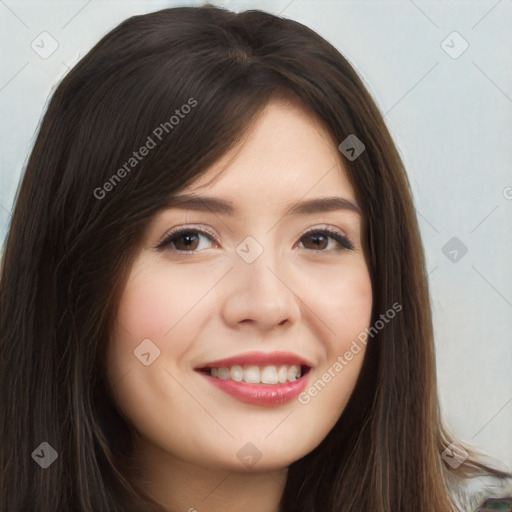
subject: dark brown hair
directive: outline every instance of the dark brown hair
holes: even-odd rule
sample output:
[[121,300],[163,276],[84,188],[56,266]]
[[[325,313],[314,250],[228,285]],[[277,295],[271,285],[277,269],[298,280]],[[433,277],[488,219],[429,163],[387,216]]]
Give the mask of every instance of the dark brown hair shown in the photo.
[[[119,512],[160,510],[129,478],[137,463],[129,457],[132,431],[114,408],[105,383],[104,352],[115,321],[116,307],[140,238],[150,219],[169,203],[171,197],[194,180],[238,142],[268,102],[277,95],[294,97],[324,123],[336,144],[354,133],[367,147],[355,161],[344,161],[365,221],[366,245],[373,290],[373,321],[397,301],[404,309],[369,342],[361,374],[348,406],[328,436],[313,452],[291,465],[281,505],[282,512],[387,511],[425,512],[453,510],[446,484],[450,473],[466,476],[486,471],[497,476],[506,476],[470,457],[455,472],[445,465],[440,454],[451,441],[440,423],[436,384],[432,324],[424,256],[407,177],[383,119],[355,71],[335,48],[304,25],[255,10],[237,14],[210,6],[169,9],[130,18],[109,33],[64,77],[49,103],[20,185],[5,247],[0,278],[0,423],[1,453],[0,508],[9,512],[78,510]],[[45,440],[58,452],[58,459],[45,471],[32,460],[31,453]],[[167,130],[145,158],[126,164],[164,122]],[[192,107],[177,122],[169,121],[184,104]]]

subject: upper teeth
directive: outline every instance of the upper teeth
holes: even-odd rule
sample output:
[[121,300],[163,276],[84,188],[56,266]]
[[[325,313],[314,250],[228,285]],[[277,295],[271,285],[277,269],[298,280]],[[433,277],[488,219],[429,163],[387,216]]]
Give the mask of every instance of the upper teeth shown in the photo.
[[232,380],[238,382],[272,384],[291,382],[297,380],[301,375],[301,367],[298,365],[282,365],[278,367],[271,365],[263,367],[253,366],[242,366],[236,365],[231,367],[210,368],[209,371],[211,376],[224,380]]

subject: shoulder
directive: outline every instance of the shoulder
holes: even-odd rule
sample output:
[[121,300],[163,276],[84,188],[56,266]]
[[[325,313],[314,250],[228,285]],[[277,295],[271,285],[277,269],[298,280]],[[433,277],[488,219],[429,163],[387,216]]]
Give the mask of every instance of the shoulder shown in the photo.
[[[490,498],[499,498],[512,497],[512,479],[499,479],[495,477],[487,476],[479,476],[481,477],[470,478],[460,481],[456,486],[454,482],[449,487],[450,494],[454,503],[461,512],[479,512],[485,501]],[[511,510],[508,508],[502,510]]]

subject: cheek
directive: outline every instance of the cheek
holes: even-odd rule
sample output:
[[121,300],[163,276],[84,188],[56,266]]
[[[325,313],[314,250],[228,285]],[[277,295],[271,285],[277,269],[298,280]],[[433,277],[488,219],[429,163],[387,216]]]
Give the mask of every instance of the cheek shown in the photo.
[[318,314],[325,329],[323,337],[317,336],[323,342],[324,356],[322,364],[314,373],[307,389],[299,398],[299,402],[309,410],[310,414],[322,417],[322,428],[331,428],[338,419],[350,398],[362,366],[366,345],[357,338],[370,326],[373,298],[371,280],[365,264],[357,262],[352,265],[342,268],[334,280],[332,272],[319,282],[326,283],[311,296],[313,301],[311,306]]
[[[187,288],[176,282],[176,278],[169,282],[168,277],[156,270],[138,273],[135,278],[128,281],[121,299],[117,315],[118,323],[129,332],[135,335],[142,335],[149,337],[162,338],[177,321],[182,308],[183,303],[187,301],[186,292]],[[180,294],[172,293],[176,286],[180,290]]]
[[201,309],[200,301],[206,290],[213,285],[212,276],[208,275],[205,279],[198,279],[197,272],[194,276],[189,272],[180,271],[170,272],[168,264],[164,261],[151,264],[140,262],[138,268],[134,268],[123,292],[117,312],[117,326],[120,336],[113,337],[123,339],[124,343],[135,344],[133,348],[145,338],[160,341],[160,350],[168,350],[170,346],[178,352],[181,346],[180,340],[184,339],[182,330],[188,328],[199,327],[197,311]]
[[[130,377],[139,380],[140,388],[150,392],[149,386],[159,386],[158,377],[165,370],[179,376],[181,372],[186,372],[190,352],[193,348],[191,341],[196,339],[206,328],[212,313],[210,303],[201,300],[207,291],[214,286],[218,277],[211,270],[199,279],[196,271],[169,272],[169,263],[152,261],[142,258],[135,263],[122,293],[116,315],[116,322],[107,349],[108,374],[110,383],[115,386],[130,372]],[[145,367],[137,355],[150,353],[150,365]]]
[[371,320],[372,302],[372,287],[370,277],[366,265],[361,263],[356,263],[340,270],[337,276],[333,277],[332,271],[316,283],[314,294],[310,295],[312,299],[311,306],[325,325],[329,334],[329,342],[330,348],[344,349],[345,345],[353,339],[368,326]]
[[[201,329],[201,324],[189,320],[197,311],[194,306],[205,291],[190,280],[190,276],[181,276],[175,273],[171,282],[163,266],[157,264],[150,266],[142,262],[133,268],[123,291],[118,307],[115,326],[107,348],[107,373],[113,398],[119,410],[127,421],[151,438],[164,438],[169,436],[167,429],[179,431],[180,425],[172,415],[172,410],[184,410],[187,396],[177,382],[182,382],[181,366],[185,367],[191,339],[195,338],[197,329]],[[150,354],[146,359],[146,366],[144,354]]]
[[[172,348],[174,355],[173,359],[178,358],[185,348],[179,344],[179,339],[187,339],[181,336],[177,340],[174,336],[180,326],[179,322],[186,312],[188,301],[187,292],[188,288],[177,281],[176,276],[170,284],[168,276],[157,266],[149,267],[140,265],[134,267],[123,291],[117,311],[115,327],[110,340],[108,350],[108,364],[111,381],[116,382],[125,374],[134,369],[141,370],[143,365],[136,358],[138,353],[150,353],[150,358],[154,360],[151,364],[151,368],[155,368],[161,364],[163,354]],[[173,292],[178,286],[179,294]],[[151,340],[150,344],[143,340]],[[173,344],[168,343],[173,338]],[[145,347],[143,352],[141,347]]]

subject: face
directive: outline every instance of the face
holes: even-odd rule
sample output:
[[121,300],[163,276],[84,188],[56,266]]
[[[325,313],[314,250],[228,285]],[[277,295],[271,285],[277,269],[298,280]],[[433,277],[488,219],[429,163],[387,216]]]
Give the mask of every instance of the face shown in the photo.
[[[370,324],[372,301],[371,283],[362,245],[362,221],[352,186],[347,179],[340,153],[324,128],[299,105],[274,99],[266,108],[241,145],[227,154],[179,195],[193,193],[202,199],[194,204],[182,202],[158,213],[150,222],[126,282],[118,308],[116,325],[107,352],[108,379],[119,411],[140,435],[140,439],[167,460],[232,471],[257,471],[284,468],[313,450],[324,438],[342,414],[362,366],[365,344],[353,341]],[[330,197],[341,198],[328,210],[305,202]],[[207,202],[212,197],[222,200],[223,204]]]

